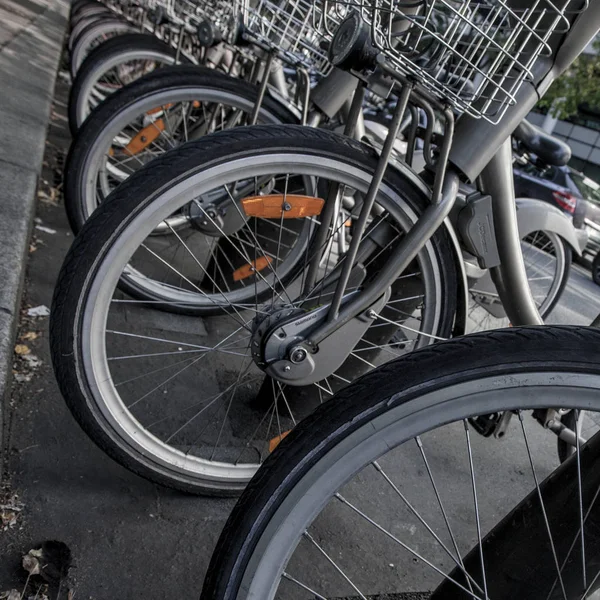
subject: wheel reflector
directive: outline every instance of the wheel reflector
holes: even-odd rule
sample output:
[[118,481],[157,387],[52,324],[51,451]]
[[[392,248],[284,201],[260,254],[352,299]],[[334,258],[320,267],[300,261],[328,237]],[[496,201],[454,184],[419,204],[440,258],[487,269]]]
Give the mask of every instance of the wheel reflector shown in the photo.
[[155,108],[151,109],[146,112],[147,115],[153,115],[170,108],[173,104],[171,103],[167,103],[169,104],[159,106]]
[[289,431],[284,432],[280,435],[273,438],[269,441],[269,452],[272,453],[277,447],[280,443],[291,431],[292,430],[287,430]]
[[136,155],[153,142],[161,133],[165,129],[165,125],[163,119],[157,119],[157,120],[140,131],[127,145],[124,150],[131,155]]
[[245,279],[253,275],[256,271],[260,271],[267,267],[272,261],[272,257],[262,256],[251,262],[239,268],[233,272],[233,281],[239,281]]
[[272,194],[274,195],[248,197],[241,201],[244,210],[247,216],[254,217],[261,217],[270,219],[291,218],[301,218],[319,215],[324,205],[324,200],[319,198],[300,195],[294,195]]

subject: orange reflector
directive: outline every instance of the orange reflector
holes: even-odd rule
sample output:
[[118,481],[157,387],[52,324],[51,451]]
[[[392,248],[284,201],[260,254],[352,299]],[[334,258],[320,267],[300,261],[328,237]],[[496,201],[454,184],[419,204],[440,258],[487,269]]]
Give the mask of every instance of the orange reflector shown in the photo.
[[194,100],[192,103],[193,108],[199,108],[201,105],[200,101]]
[[115,153],[114,149],[112,146],[110,149],[109,147],[108,155],[111,157],[113,157]]
[[272,453],[277,447],[280,443],[291,431],[292,430],[287,430],[289,431],[284,432],[280,435],[273,438],[269,441],[269,452]]
[[127,145],[124,150],[131,155],[136,155],[153,142],[161,133],[165,129],[165,125],[163,119],[157,119],[155,122],[147,126],[138,133]]
[[173,104],[172,103],[168,103],[168,104],[157,107],[146,112],[147,115],[152,115],[160,112],[169,108],[173,106]]
[[319,198],[300,195],[292,195],[274,194],[266,196],[254,196],[246,198],[242,201],[243,208],[247,216],[273,219],[284,218],[299,218],[319,215],[324,205],[324,200]]
[[266,267],[272,262],[272,258],[265,256],[258,258],[254,261],[239,268],[233,272],[233,281],[239,281],[245,279],[253,275],[257,271],[261,271]]

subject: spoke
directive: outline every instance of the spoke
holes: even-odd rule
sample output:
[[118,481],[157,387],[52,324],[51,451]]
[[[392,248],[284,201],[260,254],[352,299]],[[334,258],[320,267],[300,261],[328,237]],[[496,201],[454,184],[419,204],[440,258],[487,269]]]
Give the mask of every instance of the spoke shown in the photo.
[[[260,428],[268,416],[271,415],[271,420],[276,413],[276,408],[277,402],[279,395],[277,397],[269,409],[265,413],[258,424],[249,440],[246,443],[246,444],[239,454],[234,462],[237,465],[243,454],[246,449],[250,448],[250,444],[252,443]],[[269,428],[270,431],[270,425]]]
[[335,497],[341,502],[347,506],[357,514],[416,558],[431,568],[445,579],[446,579],[453,583],[465,592],[471,597],[481,600],[481,597],[477,596],[470,591],[458,582],[449,576],[415,550],[403,542],[388,530],[376,522],[345,498],[336,492]]
[[364,363],[371,368],[376,368],[376,366],[365,359],[356,354],[356,350],[352,351],[349,355],[359,360]]
[[[169,228],[180,241],[189,254],[196,263],[206,275],[206,270],[188,246],[182,239],[169,223],[167,223]],[[243,321],[243,317],[239,313],[231,304],[228,299],[219,287],[213,282],[217,290],[228,304],[232,306],[233,309],[241,320]],[[202,293],[204,293],[198,287],[193,284],[191,284]],[[190,283],[188,279],[189,284]]]
[[[283,229],[282,229],[284,220],[287,202],[287,198],[289,179],[289,174],[286,174],[283,196],[281,215],[280,219],[278,235],[278,239],[276,253],[275,265],[275,269],[277,269],[280,262],[280,256],[281,244]],[[275,300],[275,295],[273,292],[272,296],[271,307],[273,307]]]
[[[192,356],[176,362],[172,364],[155,369],[144,373],[118,383],[113,383],[115,387],[118,387],[149,376],[156,373],[179,366],[181,364],[187,363],[193,361],[196,357]],[[107,379],[102,380],[102,384],[112,379],[111,376]]]
[[[334,395],[332,391],[327,389],[319,384],[320,383],[314,383],[315,386],[321,391],[322,391],[326,392],[329,396],[333,396]],[[322,401],[321,402],[322,404]]]
[[311,588],[299,581],[287,573],[285,571],[282,575],[282,577],[288,580],[297,585],[314,596],[314,600],[329,600]]
[[165,440],[165,443],[169,443],[173,438],[198,417],[202,414],[216,402],[222,397],[227,394],[230,389],[236,387],[237,383],[233,383],[225,390],[217,395],[215,398],[189,419]]
[[474,466],[473,462],[472,451],[468,421],[464,421],[465,432],[467,443],[469,463],[470,472],[474,506],[476,521],[477,534],[480,551],[480,564],[482,573],[484,589],[484,596],[485,600],[488,600],[487,583],[483,552],[481,527],[478,503],[478,499],[476,486]]
[[410,327],[401,323],[393,321],[384,317],[372,310],[369,311],[369,315],[382,321],[386,323],[391,324],[400,328],[434,340],[446,340],[446,338],[441,337],[418,330]]
[[[463,570],[465,569],[461,553],[459,549],[458,544],[452,530],[451,525],[442,501],[441,496],[436,485],[430,465],[426,455],[424,447],[421,439],[418,435],[415,439],[424,463],[432,486],[442,515],[447,529],[461,566]],[[472,587],[469,579],[468,584],[472,592]]]
[[[177,411],[170,412],[161,418],[154,421],[148,425],[148,429],[168,420],[173,417],[181,414],[205,404],[206,402],[210,402],[221,397],[231,389],[229,385],[225,390],[219,392],[185,407]],[[244,383],[249,384],[259,380],[260,376],[255,378],[249,379]]]
[[370,341],[362,338],[361,343],[369,344],[369,348],[364,348],[354,349],[353,352],[354,353],[369,351],[376,349],[384,350],[396,357],[404,356],[401,353],[393,352],[392,348],[397,344],[402,344],[404,349],[404,346],[408,344],[415,343],[417,340],[403,340],[399,342],[377,345]]
[[[171,139],[175,139],[174,132],[170,122],[168,112],[165,108],[165,106],[161,106],[161,107],[163,111],[167,130],[168,130],[171,137]],[[171,148],[175,148],[175,143],[174,143],[170,140],[169,141],[171,144]]]
[[[178,355],[190,353],[207,352],[213,351],[213,348],[205,348],[207,349],[185,350],[170,352],[150,353],[144,354],[120,356],[114,357],[110,357],[106,360],[111,361],[152,357],[174,355]],[[248,353],[242,353],[218,349],[217,352],[233,355],[240,356],[246,356]]]
[[518,411],[519,420],[520,422],[528,457],[532,471],[532,473],[541,507],[546,529],[551,547],[556,569],[564,600],[568,600],[556,551],[547,516],[537,475],[533,461],[523,419],[522,412]]
[[[110,303],[135,304],[147,305],[156,304],[163,304],[175,306],[186,306],[188,305],[195,306],[198,302],[190,301],[167,302],[163,300],[146,300],[112,299]],[[250,304],[234,303],[227,301],[227,304],[222,306],[217,303],[216,306],[224,308],[230,306],[243,310],[249,310],[263,314],[269,314],[269,312],[264,310],[258,310],[255,304]],[[167,284],[163,284],[167,287],[177,290],[181,289],[174,286],[170,286]]]
[[[561,567],[561,571],[564,569],[570,557],[572,552],[576,545],[577,541],[581,534],[582,530],[579,530],[576,534],[562,563]],[[584,522],[586,521],[591,512],[591,511],[600,495],[600,487],[598,487],[585,514]],[[582,599],[583,599],[594,586],[594,584],[600,576],[600,571],[595,577],[588,587]],[[556,581],[555,581],[547,597],[547,600],[551,597],[556,585]]]
[[[194,359],[190,364],[181,369],[161,383],[126,407],[129,409],[137,404],[153,393],[161,387],[198,362],[207,356],[207,354],[203,354],[203,355],[199,357]],[[242,329],[242,326],[230,334],[219,343],[213,349],[217,348],[221,346],[228,340],[232,337]]]
[[582,554],[582,575],[583,587],[586,588],[587,584],[586,556],[585,549],[584,522],[583,500],[582,489],[581,469],[580,452],[580,429],[579,427],[580,411],[574,408],[576,419],[575,425],[576,443],[577,465],[578,489],[578,500],[580,515],[581,552]]
[[[211,223],[221,234],[225,239],[227,236],[219,225],[204,209],[195,199],[194,201],[196,204]],[[232,246],[242,257],[247,262],[252,262],[252,260],[247,253],[245,253],[233,243]],[[265,284],[273,289],[274,288],[265,278],[259,270],[255,270],[255,274],[262,279]],[[271,264],[269,262],[269,268],[277,282],[281,283]],[[259,242],[255,239],[256,246],[262,250]],[[282,284],[282,289],[286,296],[288,295],[284,286]],[[241,211],[234,200],[234,204],[241,215]],[[281,298],[281,294],[276,292],[279,298]],[[228,189],[224,186],[230,196],[231,195]],[[288,297],[289,303],[292,299]]]
[[106,330],[106,333],[110,333],[116,335],[131,337],[153,341],[168,343],[176,345],[184,346],[194,348],[201,350],[210,350],[215,348],[210,348],[206,346],[197,345],[175,340],[154,337],[113,330]]
[[185,103],[183,101],[180,106],[181,106],[181,116],[184,132],[184,136],[186,143],[189,139],[188,134],[187,121],[187,117],[189,110],[189,106],[184,108]]
[[420,514],[402,493],[396,485],[385,472],[381,466],[377,461],[373,461],[373,466],[390,486],[412,513],[441,546],[451,559],[460,569],[462,571],[468,582],[472,582],[481,592],[483,590],[466,570],[459,554],[455,556],[448,548],[441,539]]
[[287,399],[285,395],[283,387],[279,381],[277,381],[277,384],[279,389],[278,398],[280,394],[285,404],[291,419],[294,427],[298,424],[297,423],[294,417],[290,407]]
[[343,578],[359,595],[362,600],[368,600],[365,596],[346,574],[342,569],[327,553],[306,530],[303,535],[311,542],[324,557]]
[[[204,292],[195,284],[173,267],[166,261],[152,250],[144,244],[140,245],[150,253],[163,263],[170,269],[177,274],[184,280],[197,290],[202,295],[209,300],[211,300],[209,296]],[[241,320],[240,324],[243,323],[243,319],[237,310],[236,311],[234,307],[234,311]],[[233,318],[237,321],[234,316],[230,314]],[[217,306],[222,306],[217,304]]]
[[[285,287],[281,281],[276,271],[277,267],[277,263],[274,269],[270,262],[268,266],[276,282],[280,285],[283,292],[287,297],[289,302],[293,302],[289,296]],[[240,207],[228,187],[224,185],[225,190],[241,218],[245,221],[246,217],[242,212]],[[264,256],[264,251],[259,241],[250,228],[247,228],[254,238],[254,242],[259,250]],[[255,271],[265,282],[268,286],[269,284],[259,271]],[[280,299],[282,295],[275,291],[275,286],[272,286],[273,291],[274,291]]]

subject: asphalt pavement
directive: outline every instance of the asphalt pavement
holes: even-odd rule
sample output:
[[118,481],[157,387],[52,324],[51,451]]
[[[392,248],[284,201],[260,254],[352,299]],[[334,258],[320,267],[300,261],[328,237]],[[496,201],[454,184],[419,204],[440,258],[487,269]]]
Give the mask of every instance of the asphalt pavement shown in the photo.
[[[13,364],[13,380],[6,426],[5,452],[2,476],[4,491],[3,527],[0,531],[0,593],[12,589],[22,590],[26,580],[20,557],[45,540],[54,539],[67,543],[73,554],[71,577],[60,592],[65,599],[70,589],[77,600],[197,598],[212,550],[234,501],[183,495],[152,484],[133,475],[105,456],[81,431],[68,412],[53,377],[48,346],[48,320],[43,307],[49,307],[58,270],[72,239],[61,202],[60,175],[69,140],[66,116],[67,76],[58,77],[32,237],[30,241],[25,288]],[[589,323],[600,310],[600,289],[591,282],[589,272],[574,265],[565,294],[549,320],[553,323]],[[509,444],[503,454],[505,462],[513,464],[512,476],[517,491],[527,489],[517,483],[525,467],[513,454]],[[412,563],[389,565],[381,573],[374,565],[372,573],[391,581]],[[509,504],[504,496],[490,499],[486,518],[498,517]],[[434,460],[434,468],[446,469],[451,447],[441,447]],[[497,450],[497,442],[487,442],[491,459]],[[400,467],[389,466],[400,479],[405,474]],[[554,454],[546,460],[548,470],[555,459]],[[369,541],[363,541],[362,551],[369,550]],[[30,582],[29,593],[34,594],[36,587]],[[500,478],[492,482],[502,486]],[[50,598],[58,597],[55,589]],[[456,475],[448,471],[448,479]]]

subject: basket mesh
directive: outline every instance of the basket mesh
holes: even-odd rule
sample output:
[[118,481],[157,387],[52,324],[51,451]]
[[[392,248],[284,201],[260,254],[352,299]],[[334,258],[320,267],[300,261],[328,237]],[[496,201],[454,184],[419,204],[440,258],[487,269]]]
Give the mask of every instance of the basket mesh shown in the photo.
[[323,13],[330,19],[325,29],[330,30],[351,11],[358,11],[371,30],[372,42],[398,73],[415,79],[438,98],[453,105],[457,110],[497,123],[508,107],[515,104],[517,91],[524,82],[534,80],[532,69],[539,56],[551,56],[553,43],[568,30],[574,17],[588,6],[588,0],[532,0],[523,8],[515,8],[515,2],[503,0],[352,0],[324,1]]

